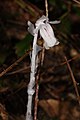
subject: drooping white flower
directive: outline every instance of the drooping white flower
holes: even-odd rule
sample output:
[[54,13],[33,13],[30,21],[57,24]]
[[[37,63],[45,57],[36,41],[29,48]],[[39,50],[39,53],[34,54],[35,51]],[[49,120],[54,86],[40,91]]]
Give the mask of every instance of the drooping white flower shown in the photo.
[[29,28],[28,27],[29,32],[33,35],[36,33],[39,33],[37,31],[41,32],[40,33],[41,38],[42,37],[44,41],[44,45],[45,49],[49,49],[49,48],[59,44],[59,43],[56,38],[54,34],[54,32],[50,24],[56,24],[61,22],[59,21],[50,21],[50,23],[48,18],[49,17],[47,17],[43,15],[40,19],[37,20],[35,24],[36,28],[34,28],[34,26],[30,21],[28,22]]

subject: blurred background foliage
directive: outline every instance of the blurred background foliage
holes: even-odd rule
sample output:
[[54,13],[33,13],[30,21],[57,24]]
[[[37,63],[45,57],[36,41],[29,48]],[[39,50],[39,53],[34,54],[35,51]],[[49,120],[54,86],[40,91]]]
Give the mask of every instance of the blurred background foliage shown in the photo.
[[[66,55],[68,59],[75,60],[70,62],[71,67],[77,82],[79,91],[80,91],[79,85],[80,81],[80,59],[79,55],[80,49],[80,1],[78,0],[48,0],[49,14],[49,21],[60,20],[60,24],[54,25],[52,25],[55,35],[59,41],[60,45],[55,47],[48,51],[45,51],[45,58],[43,67],[41,71],[40,85],[39,100],[40,98],[38,114],[38,119],[45,120],[79,120],[80,118],[80,112],[75,92],[74,87],[67,69],[67,66],[63,65],[64,59],[64,55]],[[27,23],[28,20],[32,22],[33,23],[44,14],[45,16],[45,0],[4,0],[0,1],[0,72],[4,71],[7,68],[26,53],[26,51],[31,49],[32,48],[33,36],[28,33],[27,28],[28,28]],[[28,53],[25,58],[16,65],[12,70],[0,77],[0,112],[1,120],[9,120],[7,119],[14,120],[24,120],[25,118],[26,108],[27,98],[26,91],[29,80],[30,66],[30,58]],[[3,113],[5,117],[3,117],[1,113]],[[60,108],[60,113],[59,111]],[[50,110],[49,109],[50,106]]]

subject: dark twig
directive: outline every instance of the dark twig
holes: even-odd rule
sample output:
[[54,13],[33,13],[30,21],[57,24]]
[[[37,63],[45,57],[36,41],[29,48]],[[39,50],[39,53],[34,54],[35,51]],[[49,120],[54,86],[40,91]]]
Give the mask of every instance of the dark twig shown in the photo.
[[37,116],[38,102],[40,100],[38,100],[39,86],[39,82],[41,69],[42,65],[41,66],[42,55],[42,51],[41,51],[38,56],[39,60],[38,58],[38,67],[36,76],[35,87],[35,99],[34,112],[34,120],[37,120]]
[[37,115],[38,103],[38,98],[39,86],[39,78],[40,74],[38,70],[38,73],[36,77],[35,90],[35,100],[34,113],[34,120],[37,120]]
[[65,55],[64,59],[65,57],[66,63],[68,68],[73,82],[75,90],[79,104],[80,106],[80,99],[78,90],[77,85],[77,83],[75,79],[71,68]]
[[9,71],[14,67],[17,65],[18,65],[18,63],[22,61],[29,53],[31,50],[28,51],[21,57],[15,62],[7,68],[2,72],[0,73],[0,77],[1,77]]
[[[70,62],[80,57],[80,54],[77,55],[72,58],[66,61]],[[63,62],[58,65],[59,66],[61,66],[66,64],[66,62]]]
[[[6,69],[0,73],[0,77],[2,77],[3,75],[5,75],[5,74],[7,75],[12,75],[13,74],[19,73],[24,71],[28,69],[29,70],[30,66],[9,73],[7,73],[8,72],[14,67],[16,66],[16,64],[14,65],[14,63]],[[77,55],[71,59],[67,60],[68,62],[70,62],[80,57],[80,54]],[[54,67],[54,70],[56,67],[62,66],[66,64],[66,62],[62,62],[62,63],[60,63],[59,65],[57,65]],[[22,60],[18,61],[18,63],[21,62],[27,56],[28,53],[26,53],[27,54],[21,57],[20,59],[23,58]],[[17,61],[15,63],[17,62]],[[42,64],[41,64],[42,65]],[[11,67],[12,66],[12,67]],[[7,74],[6,73],[7,73]]]
[[80,1],[76,0],[72,0],[75,2],[80,5]]
[[20,69],[19,67],[19,69],[12,72],[5,74],[8,75],[13,75],[18,73],[22,73],[25,72],[23,73],[27,72],[26,73],[30,72],[30,66],[26,66],[26,67]]

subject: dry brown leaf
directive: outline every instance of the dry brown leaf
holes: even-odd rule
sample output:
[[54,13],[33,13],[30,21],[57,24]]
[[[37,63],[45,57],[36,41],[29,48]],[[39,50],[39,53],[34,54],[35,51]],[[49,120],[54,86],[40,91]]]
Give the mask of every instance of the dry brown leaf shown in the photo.
[[0,88],[0,93],[3,93],[9,90],[9,88],[7,87],[2,87],[4,88]]
[[79,105],[77,104],[73,104],[73,102],[71,101],[64,101],[63,103],[62,101],[59,107],[60,111],[59,109],[59,116],[60,120],[80,120],[80,114]]
[[54,117],[58,115],[59,109],[59,101],[57,100],[50,99],[48,100],[43,100],[39,101],[39,104],[43,109],[50,117]]
[[47,100],[43,100],[39,101],[39,104],[42,109],[47,113],[49,117],[57,117],[55,116],[59,117],[59,120],[80,120],[80,107],[79,109],[80,106],[77,104],[75,104],[73,103],[77,101],[72,102],[72,100],[65,101],[61,101],[50,99]]
[[5,108],[0,102],[0,116],[2,119],[3,120],[8,120],[8,113],[7,113]]

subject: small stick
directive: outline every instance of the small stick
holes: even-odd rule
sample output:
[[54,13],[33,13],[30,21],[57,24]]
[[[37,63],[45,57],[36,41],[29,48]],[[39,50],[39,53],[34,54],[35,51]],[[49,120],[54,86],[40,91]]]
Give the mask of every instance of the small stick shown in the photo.
[[80,1],[76,0],[72,0],[75,2],[80,5]]
[[39,70],[38,73],[36,77],[35,90],[35,100],[34,113],[34,120],[37,120],[37,115],[38,103],[38,98],[39,86],[39,82],[38,84],[39,80],[39,75],[40,77]]
[[[15,74],[19,72],[22,71],[27,70],[29,67],[28,65],[28,68],[27,67],[22,69],[20,69],[20,71],[18,71],[18,70],[10,73],[8,73],[6,72],[8,72],[14,68],[12,67],[14,67],[26,57],[29,53],[29,51],[28,51],[20,58],[7,68],[5,70],[0,73],[0,77],[1,77],[6,74],[7,73],[7,74],[8,75]],[[71,59],[70,59],[66,61],[70,62],[80,57],[80,54],[77,55]],[[57,66],[54,67],[62,66],[66,64],[66,62],[63,62],[61,63]],[[41,60],[41,66],[43,62]],[[31,51],[31,50],[30,49],[30,51]],[[43,58],[43,57],[42,56],[42,58]],[[16,62],[17,62],[17,63],[16,64]]]
[[5,74],[8,75],[14,75],[15,74],[24,72],[29,73],[30,71],[30,66],[26,66],[26,67],[20,69],[19,67],[19,69],[12,72]]
[[3,71],[0,73],[0,77],[1,77],[8,72],[14,67],[17,65],[18,65],[18,63],[22,61],[29,53],[31,50],[28,51],[21,57],[11,65]]
[[75,90],[79,104],[80,106],[80,99],[78,90],[76,80],[75,79],[71,68],[65,55],[64,59],[65,57],[66,63],[68,68],[73,82]]
[[45,5],[46,11],[46,15],[48,18],[48,2],[49,1],[45,0]]
[[38,103],[39,100],[38,99],[39,87],[39,82],[41,69],[41,61],[40,61],[42,58],[42,53],[40,51],[40,54],[38,56],[40,60],[38,60],[38,67],[36,76],[35,87],[35,101],[34,105],[35,103],[34,108],[34,120],[37,120],[37,115]]
[[[74,60],[75,60],[80,57],[80,54],[77,55],[72,58],[67,60],[68,62],[68,63]],[[63,62],[58,65],[60,66],[67,64],[65,63],[67,62]]]

